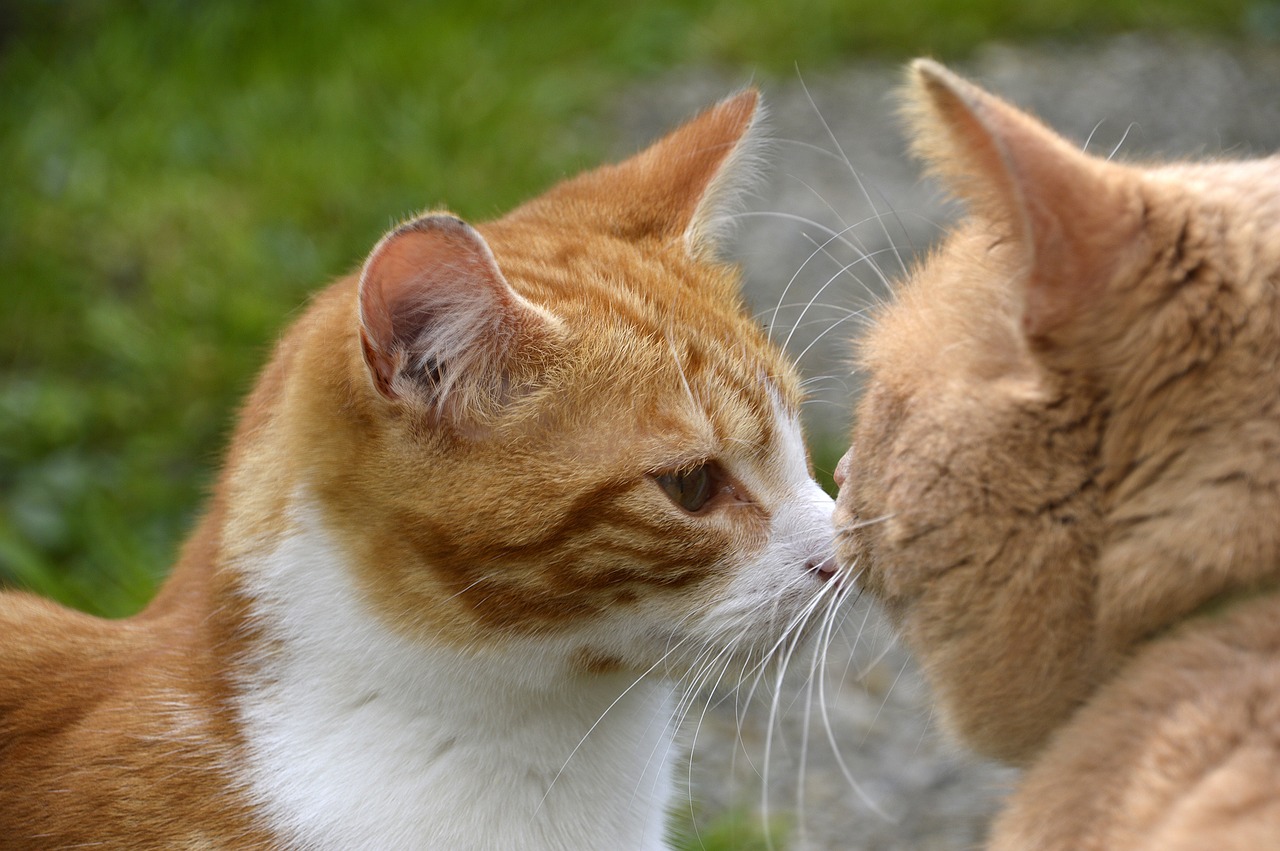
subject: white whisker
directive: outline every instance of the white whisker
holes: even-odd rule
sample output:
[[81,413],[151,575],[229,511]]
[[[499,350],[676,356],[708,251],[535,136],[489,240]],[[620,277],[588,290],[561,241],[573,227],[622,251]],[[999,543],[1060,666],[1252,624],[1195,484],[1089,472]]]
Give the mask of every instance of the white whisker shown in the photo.
[[[807,85],[801,76],[800,80],[801,86],[814,111],[840,156],[848,167],[851,175],[854,179],[862,193],[870,209],[878,213],[878,209],[873,201],[864,183],[841,146],[838,139],[818,107]],[[888,231],[884,226],[882,220],[877,219],[881,225],[884,237],[892,247],[900,268],[905,273],[907,269],[906,264],[896,247]]]
[[1087,153],[1090,144],[1094,136],[1105,122],[1105,119],[1100,119],[1093,127],[1081,147],[1082,152]]
[[1129,134],[1137,125],[1136,123],[1130,123],[1127,127],[1123,135],[1106,158],[1109,161],[1115,157],[1126,140]]

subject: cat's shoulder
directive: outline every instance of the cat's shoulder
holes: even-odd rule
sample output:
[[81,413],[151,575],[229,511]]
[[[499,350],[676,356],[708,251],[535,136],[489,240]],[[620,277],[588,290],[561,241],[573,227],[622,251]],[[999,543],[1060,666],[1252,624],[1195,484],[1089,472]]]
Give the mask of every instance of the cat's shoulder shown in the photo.
[[84,654],[107,652],[116,642],[127,641],[128,632],[120,628],[119,623],[99,618],[61,606],[53,601],[20,591],[2,591],[0,595],[0,645],[5,649],[0,655],[0,669],[17,670],[31,663],[45,661],[53,654],[61,654],[71,658]]
[[146,634],[128,622],[101,619],[22,592],[0,592],[0,710],[0,744],[11,752],[37,740],[48,741],[66,735],[104,704],[119,701],[130,686],[129,672],[140,669],[149,648]]
[[[1273,794],[1280,780],[1280,596],[1264,595],[1194,619],[1176,634],[1148,646],[1062,728],[1028,773],[993,832],[993,851],[1018,848],[1103,847],[1113,849],[1261,848],[1280,837],[1280,801]],[[1096,844],[1081,842],[1082,829]]]
[[[246,803],[235,790],[236,752],[234,738],[227,737],[228,715],[199,675],[199,655],[152,628],[147,616],[120,621],[98,618],[22,592],[2,592],[0,600],[0,808],[6,828],[0,847],[57,848],[102,844],[117,847],[267,848],[267,839],[251,824]],[[144,835],[153,844],[137,844]],[[232,847],[224,839],[238,837]]]

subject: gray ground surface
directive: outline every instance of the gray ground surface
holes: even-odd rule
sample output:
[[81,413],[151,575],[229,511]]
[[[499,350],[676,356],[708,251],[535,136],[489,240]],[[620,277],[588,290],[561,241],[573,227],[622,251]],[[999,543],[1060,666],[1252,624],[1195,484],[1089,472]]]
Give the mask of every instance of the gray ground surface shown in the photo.
[[[757,82],[765,92],[776,141],[772,177],[744,217],[734,254],[746,266],[748,296],[778,338],[787,338],[806,375],[814,378],[809,430],[815,440],[842,440],[857,382],[843,363],[859,323],[841,318],[868,305],[920,250],[935,242],[955,213],[904,155],[892,94],[902,75],[898,67],[865,64],[789,80]],[[789,693],[773,729],[768,768],[768,809],[792,823],[789,847],[797,849],[962,849],[979,845],[992,811],[1017,775],[964,754],[944,740],[918,673],[874,610],[859,602],[849,614],[848,641],[831,652],[826,673],[825,711],[840,755],[830,746],[820,710]],[[1090,46],[1018,48],[993,46],[953,68],[1038,115],[1090,151],[1123,159],[1263,155],[1280,149],[1280,48],[1132,36]],[[690,773],[702,807],[700,821],[725,809],[760,811],[768,705],[755,705],[739,725],[732,699],[710,710],[699,728]],[[688,69],[626,95],[617,115],[623,147],[637,145],[746,82]]]

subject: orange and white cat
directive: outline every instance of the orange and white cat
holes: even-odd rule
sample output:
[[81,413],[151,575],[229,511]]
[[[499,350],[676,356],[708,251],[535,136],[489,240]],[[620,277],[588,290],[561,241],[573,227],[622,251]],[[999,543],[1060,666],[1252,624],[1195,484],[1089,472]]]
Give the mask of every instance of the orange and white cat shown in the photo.
[[909,278],[859,346],[867,381],[849,454],[839,470],[840,556],[886,606],[921,661],[948,727],[981,752],[1030,767],[990,835],[992,849],[1256,849],[1280,847],[1280,263],[1280,158],[1141,166],[1091,158],[1024,113],[929,61],[914,64],[911,106],[917,149],[972,213]]
[[736,192],[750,179],[758,137],[757,95],[750,91],[723,102],[632,159],[569,180],[496,221],[473,227],[445,213],[424,214],[383,237],[358,273],[325,289],[283,338],[247,402],[209,508],[158,599],[136,618],[108,623],[17,592],[0,595],[0,842],[4,848],[663,849],[665,810],[671,791],[676,692],[710,671],[748,672],[803,633],[805,618],[835,597],[831,501],[811,478],[798,420],[800,397],[795,371],[742,308],[737,270],[714,256]]

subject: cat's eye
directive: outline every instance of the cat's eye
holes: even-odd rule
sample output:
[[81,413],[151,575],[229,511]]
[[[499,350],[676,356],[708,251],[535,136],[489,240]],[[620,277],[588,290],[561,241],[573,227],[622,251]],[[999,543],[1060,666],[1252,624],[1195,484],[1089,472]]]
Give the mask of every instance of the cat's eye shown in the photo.
[[655,476],[656,481],[672,501],[681,508],[691,513],[696,513],[705,507],[715,493],[714,478],[708,465],[704,464],[690,470],[666,473]]

